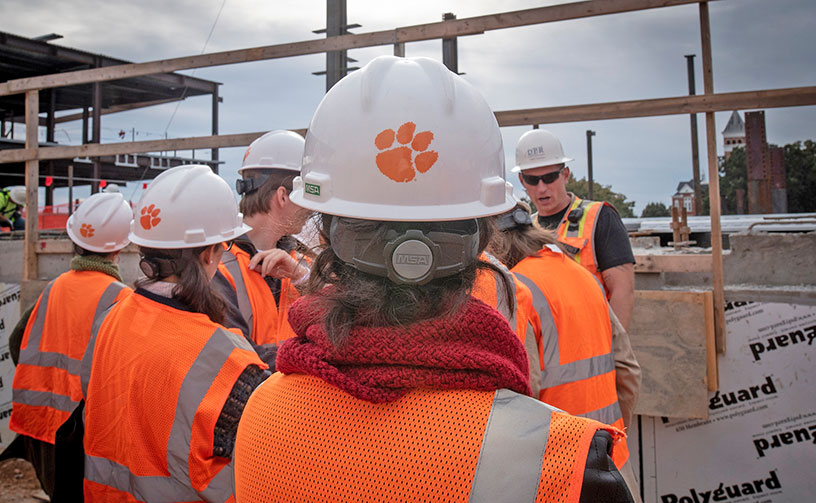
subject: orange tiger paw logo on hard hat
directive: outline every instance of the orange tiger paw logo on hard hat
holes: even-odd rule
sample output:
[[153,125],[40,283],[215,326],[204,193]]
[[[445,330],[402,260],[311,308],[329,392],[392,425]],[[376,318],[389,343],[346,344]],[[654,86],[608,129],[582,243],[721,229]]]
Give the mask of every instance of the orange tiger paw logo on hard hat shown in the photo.
[[155,204],[151,204],[150,206],[142,208],[140,221],[141,225],[145,230],[149,230],[157,225],[161,222],[161,218],[158,217],[160,210],[159,208],[155,208]]
[[82,224],[79,231],[82,237],[89,238],[94,236],[95,230],[90,224]]
[[[377,135],[374,142],[378,149],[383,151],[376,155],[376,163],[379,170],[387,177],[397,182],[408,182],[414,180],[417,171],[424,174],[434,165],[438,158],[438,152],[426,150],[434,138],[433,132],[425,131],[415,134],[416,125],[412,122],[406,122],[400,126],[396,133],[391,129],[384,130]],[[392,148],[395,140],[404,146]],[[414,157],[413,157],[413,152],[421,152]]]

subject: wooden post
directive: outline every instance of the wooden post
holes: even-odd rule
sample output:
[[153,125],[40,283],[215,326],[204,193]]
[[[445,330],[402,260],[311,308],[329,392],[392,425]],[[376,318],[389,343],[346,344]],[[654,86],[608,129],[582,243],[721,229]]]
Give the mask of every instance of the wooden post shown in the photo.
[[[705,112],[708,161],[710,216],[711,224],[712,266],[715,338],[717,353],[724,353],[726,349],[724,307],[724,282],[722,257],[721,204],[717,156],[715,116],[714,112]],[[704,94],[710,95],[714,94],[713,77],[713,67],[708,2],[700,2],[699,8],[701,35]]]
[[[36,280],[38,276],[38,266],[36,250],[36,242],[38,238],[38,195],[39,163],[37,159],[26,161],[25,175],[26,193],[26,213],[23,280]],[[26,149],[36,154],[39,146],[38,141],[39,115],[39,90],[26,91],[25,106],[26,140]]]
[[74,203],[73,198],[73,170],[74,166],[72,164],[68,166],[68,212],[69,218],[73,213],[73,207]]
[[[219,134],[219,91],[217,84],[213,86],[212,101],[212,135],[215,136]],[[218,174],[219,170],[219,148],[211,148],[211,159],[215,161],[212,167],[214,173]]]
[[[93,93],[92,128],[92,143],[99,144],[101,141],[101,116],[102,98],[101,85],[98,81],[92,84]],[[93,157],[93,173],[92,178],[95,180],[91,182],[91,195],[99,191],[99,182],[101,170],[101,162],[97,157]]]

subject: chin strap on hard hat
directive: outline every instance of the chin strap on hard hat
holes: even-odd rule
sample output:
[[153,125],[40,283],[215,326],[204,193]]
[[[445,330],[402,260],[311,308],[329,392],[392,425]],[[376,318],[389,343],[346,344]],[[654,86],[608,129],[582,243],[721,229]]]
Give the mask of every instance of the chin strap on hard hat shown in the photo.
[[331,246],[336,255],[345,263],[365,273],[389,278],[395,284],[422,285],[434,279],[453,275],[467,268],[478,258],[479,229],[477,220],[433,224],[397,222],[388,224],[388,230],[357,231],[348,224],[348,219],[333,217],[330,231]]

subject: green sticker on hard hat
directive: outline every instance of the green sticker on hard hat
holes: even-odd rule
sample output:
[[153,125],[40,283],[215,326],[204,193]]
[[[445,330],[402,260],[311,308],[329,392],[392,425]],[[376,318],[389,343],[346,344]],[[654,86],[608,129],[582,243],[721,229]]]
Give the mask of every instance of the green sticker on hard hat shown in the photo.
[[305,193],[317,196],[320,196],[320,186],[315,184],[307,183],[305,183]]

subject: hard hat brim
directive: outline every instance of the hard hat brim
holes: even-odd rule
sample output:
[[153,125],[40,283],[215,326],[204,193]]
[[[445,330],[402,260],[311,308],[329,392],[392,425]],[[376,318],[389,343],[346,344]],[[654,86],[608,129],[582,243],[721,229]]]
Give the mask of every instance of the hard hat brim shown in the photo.
[[139,246],[160,249],[175,249],[194,248],[201,247],[232,240],[253,229],[243,222],[240,227],[234,228],[231,232],[210,237],[200,241],[192,242],[188,242],[184,240],[168,241],[151,240],[142,238],[138,236],[131,231],[127,238],[133,243]]

